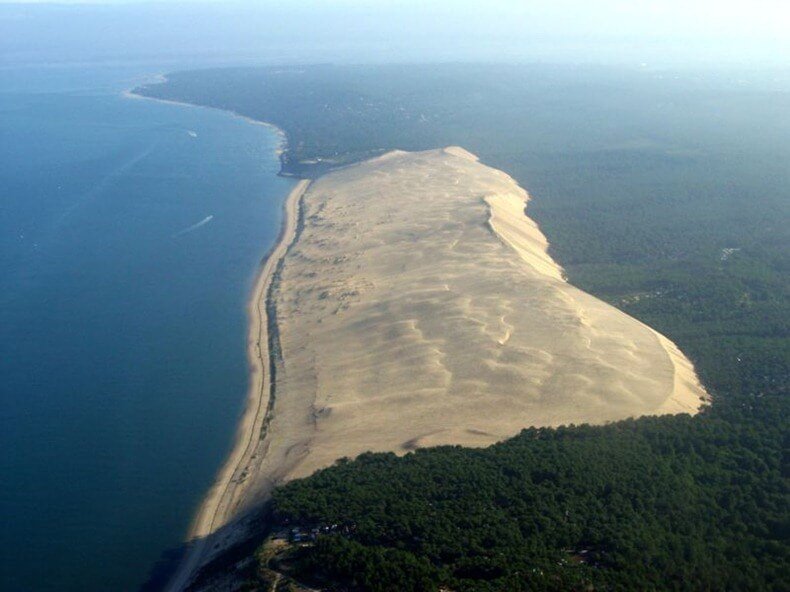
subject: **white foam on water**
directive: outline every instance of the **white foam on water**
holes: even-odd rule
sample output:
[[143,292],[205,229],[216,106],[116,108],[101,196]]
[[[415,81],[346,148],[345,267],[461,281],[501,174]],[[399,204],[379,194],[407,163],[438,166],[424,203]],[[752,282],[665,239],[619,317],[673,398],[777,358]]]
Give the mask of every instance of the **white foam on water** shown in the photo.
[[172,238],[176,238],[196,230],[212,221],[214,217],[213,215],[210,215],[205,218],[199,222],[188,227],[174,234]]

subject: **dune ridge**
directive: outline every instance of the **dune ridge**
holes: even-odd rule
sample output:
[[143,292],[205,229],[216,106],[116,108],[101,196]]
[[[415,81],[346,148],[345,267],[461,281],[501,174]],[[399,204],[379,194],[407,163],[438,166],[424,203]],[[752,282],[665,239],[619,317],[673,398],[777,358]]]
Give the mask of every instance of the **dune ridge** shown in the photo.
[[271,293],[279,337],[274,418],[267,433],[266,453],[254,475],[255,504],[278,482],[304,476],[339,459],[369,450],[404,452],[418,447],[448,444],[483,446],[511,437],[525,427],[606,422],[648,414],[696,413],[708,399],[689,362],[672,342],[634,318],[566,283],[562,268],[548,255],[548,242],[536,224],[524,214],[530,196],[507,174],[486,166],[461,147],[414,153],[396,151],[331,173],[313,182],[303,197],[303,229],[283,260],[279,281]]

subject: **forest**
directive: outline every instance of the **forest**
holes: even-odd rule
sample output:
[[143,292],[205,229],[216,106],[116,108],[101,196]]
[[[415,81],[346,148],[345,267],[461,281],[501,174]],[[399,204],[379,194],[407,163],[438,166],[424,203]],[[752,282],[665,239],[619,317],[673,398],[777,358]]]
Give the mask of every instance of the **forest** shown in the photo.
[[[221,69],[171,74],[166,83],[137,89],[142,94],[220,108],[276,124],[286,132],[289,144],[282,156],[282,174],[306,177],[392,149],[416,150],[459,144],[514,177],[533,197],[527,208],[549,239],[553,257],[562,264],[571,283],[604,299],[669,336],[693,362],[714,403],[699,416],[648,417],[606,425],[524,430],[520,435],[486,449],[444,448],[421,450],[406,455],[366,454],[277,489],[273,502],[275,525],[322,529],[316,543],[299,551],[297,575],[340,591],[449,590],[790,590],[789,402],[790,320],[790,86],[777,87],[770,75],[657,72],[611,68],[528,66],[327,66]],[[249,589],[261,588],[252,575]]]
[[775,424],[767,436],[755,425],[734,429],[723,420],[707,419],[701,422],[681,416],[664,419],[644,418],[602,427],[581,426],[556,429],[528,429],[516,438],[480,451],[456,447],[420,450],[401,459],[392,454],[367,454],[288,485],[274,494],[278,523],[317,526],[337,525],[350,534],[324,534],[302,559],[301,569],[315,577],[341,582],[350,590],[430,590],[442,585],[453,590],[741,590],[778,589],[787,584],[786,499],[780,475],[782,427]]

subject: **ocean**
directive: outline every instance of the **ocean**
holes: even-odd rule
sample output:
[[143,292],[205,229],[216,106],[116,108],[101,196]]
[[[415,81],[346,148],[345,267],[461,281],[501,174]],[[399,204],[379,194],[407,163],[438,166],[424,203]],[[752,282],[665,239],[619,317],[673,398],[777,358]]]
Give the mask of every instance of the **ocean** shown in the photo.
[[295,182],[278,176],[278,136],[270,129],[220,111],[125,98],[121,93],[165,69],[145,64],[0,69],[0,443],[0,517],[0,588],[4,591],[135,591],[149,578],[158,560],[181,544],[193,513],[231,446],[247,389],[246,303],[258,265],[278,235],[282,202]]

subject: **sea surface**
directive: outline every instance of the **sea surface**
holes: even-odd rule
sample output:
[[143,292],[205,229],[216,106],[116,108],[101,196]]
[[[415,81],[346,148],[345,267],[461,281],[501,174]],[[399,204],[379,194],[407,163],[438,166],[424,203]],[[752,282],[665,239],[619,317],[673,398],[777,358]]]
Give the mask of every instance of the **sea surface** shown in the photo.
[[179,547],[195,509],[230,448],[246,394],[247,380],[245,304],[259,263],[278,235],[282,203],[294,182],[278,176],[278,136],[271,130],[220,111],[125,98],[121,93],[164,69],[145,64],[34,68],[0,68],[0,452],[0,589],[4,591],[118,591],[139,589],[165,551]]

